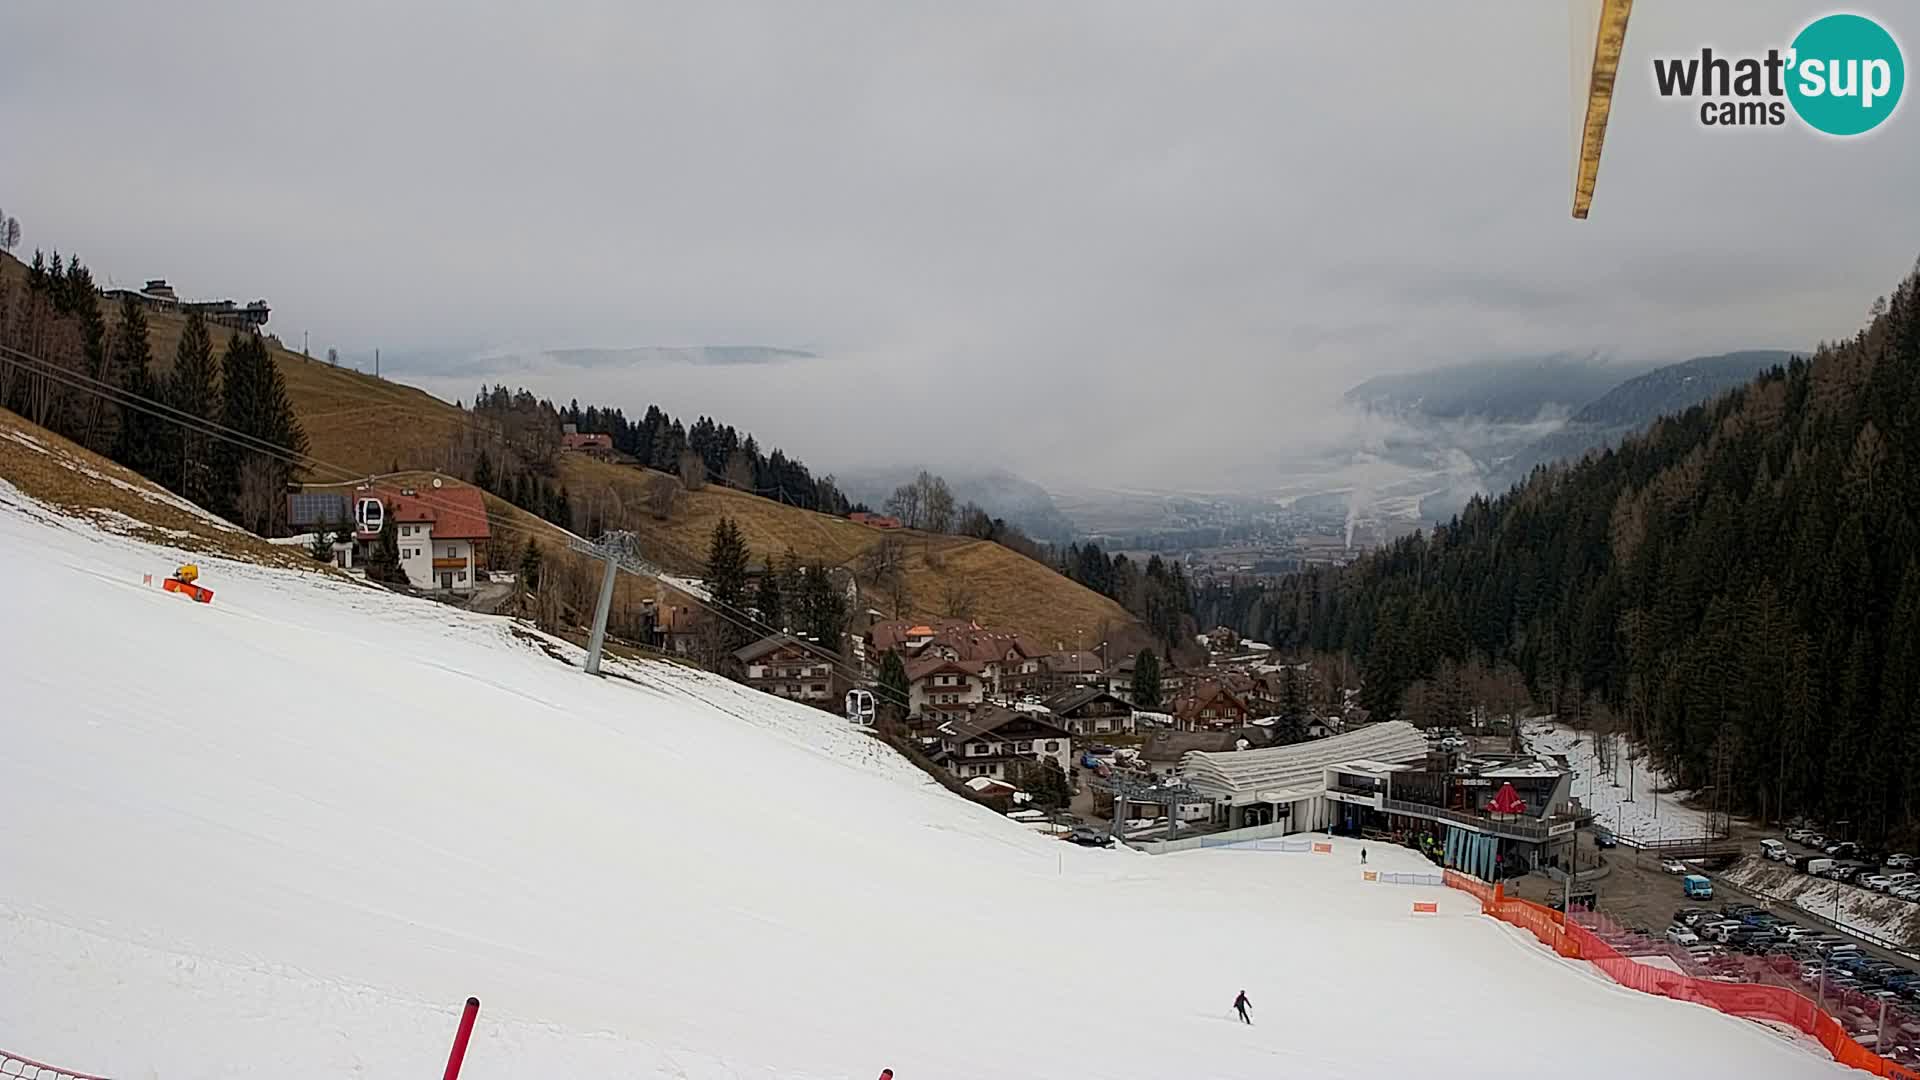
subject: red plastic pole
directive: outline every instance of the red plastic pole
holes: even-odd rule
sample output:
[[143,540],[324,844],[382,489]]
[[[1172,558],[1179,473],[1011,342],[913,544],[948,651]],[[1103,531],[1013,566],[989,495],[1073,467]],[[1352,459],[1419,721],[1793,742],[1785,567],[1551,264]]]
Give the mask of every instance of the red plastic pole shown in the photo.
[[468,997],[452,1047],[443,1080],[457,1080],[480,1005],[478,997]]

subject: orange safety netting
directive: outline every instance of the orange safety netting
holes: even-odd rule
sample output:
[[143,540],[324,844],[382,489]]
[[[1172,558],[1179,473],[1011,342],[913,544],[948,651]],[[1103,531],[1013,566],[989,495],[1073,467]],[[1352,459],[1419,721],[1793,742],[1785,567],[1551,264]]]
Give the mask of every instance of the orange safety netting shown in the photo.
[[1621,952],[1595,932],[1555,910],[1533,902],[1504,896],[1504,888],[1449,869],[1444,875],[1446,885],[1479,898],[1484,913],[1525,929],[1561,956],[1587,960],[1618,983],[1643,992],[1701,1004],[1733,1016],[1784,1023],[1816,1038],[1839,1063],[1894,1080],[1920,1080],[1920,1072],[1901,1065],[1869,1050],[1849,1035],[1845,1027],[1809,998],[1787,987],[1689,975],[1638,962]]

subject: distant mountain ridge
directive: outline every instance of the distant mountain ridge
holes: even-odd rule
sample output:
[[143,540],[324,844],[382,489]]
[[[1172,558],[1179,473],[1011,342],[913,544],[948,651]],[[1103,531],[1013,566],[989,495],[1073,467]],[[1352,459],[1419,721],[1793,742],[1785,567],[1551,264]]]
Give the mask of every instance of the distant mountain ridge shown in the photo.
[[1661,416],[1678,414],[1746,384],[1765,370],[1786,364],[1794,352],[1772,349],[1739,351],[1701,357],[1662,367],[1619,384],[1575,413],[1561,429],[1543,437],[1509,460],[1500,471],[1500,489],[1523,480],[1536,466],[1557,461],[1573,461],[1592,450],[1617,445],[1621,439],[1643,429]]
[[1354,386],[1343,397],[1352,406],[1413,422],[1476,420],[1505,424],[1532,423],[1545,413],[1569,415],[1625,380],[1649,370],[1649,365],[1600,360],[1595,354],[1558,353],[1544,356],[1477,361],[1421,371],[1374,377]]

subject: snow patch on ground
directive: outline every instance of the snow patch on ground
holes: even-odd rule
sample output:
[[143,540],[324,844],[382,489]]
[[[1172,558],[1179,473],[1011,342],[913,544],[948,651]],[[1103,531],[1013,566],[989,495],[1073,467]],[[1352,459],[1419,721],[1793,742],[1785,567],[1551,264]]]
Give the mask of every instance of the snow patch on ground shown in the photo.
[[1904,949],[1920,943],[1920,905],[1851,885],[1801,873],[1785,865],[1749,854],[1722,875],[1741,888],[1787,902],[1837,924],[1857,934]]
[[1707,814],[1681,802],[1691,793],[1670,791],[1671,780],[1654,772],[1648,759],[1628,756],[1629,744],[1624,735],[1612,734],[1611,756],[1617,764],[1612,773],[1600,773],[1592,734],[1549,720],[1527,721],[1522,732],[1531,752],[1542,755],[1563,755],[1576,774],[1571,792],[1594,815],[1596,821],[1624,839],[1643,842],[1711,836]]
[[27,433],[9,430],[0,430],[0,436],[25,446],[43,454],[49,454],[48,448],[37,439]]
[[[218,602],[201,606],[139,585],[140,575],[180,561],[172,550],[48,515],[0,490],[0,556],[13,570],[0,638],[6,690],[0,789],[0,1028],[11,1050],[119,1077],[419,1075],[437,1070],[467,994],[485,1003],[463,1075],[473,1080],[544,1077],[868,1079],[890,1065],[903,1079],[1063,1077],[1482,1077],[1493,1037],[1503,1071],[1590,1080],[1642,1075],[1840,1077],[1851,1073],[1746,1023],[1592,978],[1447,888],[1366,884],[1347,840],[1329,854],[1204,850],[1158,857],[1054,841],[954,795],[839,718],[670,663],[607,659],[605,679],[582,674],[581,650],[516,624],[311,574],[199,556]],[[1114,943],[1153,941],[1151,1024],[1115,1011],[1116,969],[1096,954]],[[1368,869],[1429,871],[1417,853],[1375,845]],[[1236,1025],[1228,1003],[1244,987],[1255,1004],[1254,1028]],[[1498,987],[1495,1012],[1462,986]],[[1438,902],[1440,916],[1410,916],[1414,900]]]

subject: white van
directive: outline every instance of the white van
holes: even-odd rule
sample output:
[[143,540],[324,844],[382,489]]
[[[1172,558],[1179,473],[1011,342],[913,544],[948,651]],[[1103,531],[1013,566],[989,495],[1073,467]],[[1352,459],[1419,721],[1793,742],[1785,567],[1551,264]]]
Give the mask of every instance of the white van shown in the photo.
[[1759,846],[1761,855],[1768,860],[1779,861],[1786,859],[1788,849],[1783,841],[1775,839],[1766,839],[1761,841]]
[[1814,876],[1831,877],[1836,866],[1836,860],[1829,858],[1815,858],[1808,861],[1805,868],[1807,873]]

